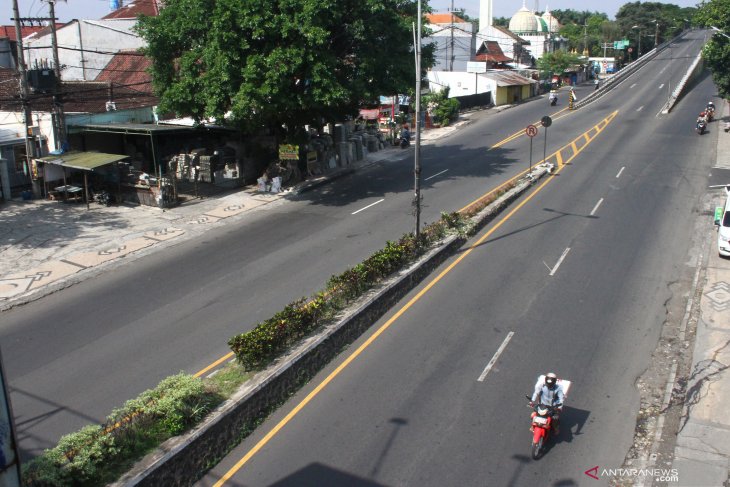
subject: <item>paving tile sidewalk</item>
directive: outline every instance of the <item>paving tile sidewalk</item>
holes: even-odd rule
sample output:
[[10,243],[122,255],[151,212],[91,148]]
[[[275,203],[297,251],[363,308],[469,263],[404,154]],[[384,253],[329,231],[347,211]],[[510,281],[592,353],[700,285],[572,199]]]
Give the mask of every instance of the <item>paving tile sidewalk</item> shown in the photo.
[[[720,257],[717,252],[716,233],[713,232],[700,304],[700,316],[698,321],[692,363],[692,372],[687,385],[687,395],[675,449],[673,466],[679,475],[679,483],[671,485],[713,487],[730,486],[730,414],[728,408],[730,401],[730,259]],[[717,167],[730,167],[730,134],[725,133],[719,128],[721,122],[716,121],[713,125],[717,131]],[[730,107],[726,102],[721,110],[726,121],[730,111]],[[718,192],[717,205],[724,203],[725,194]]]
[[[248,187],[220,196],[189,200],[176,207],[164,210],[152,207],[129,205],[105,207],[92,203],[87,211],[85,204],[66,204],[55,201],[40,200],[7,202],[0,206],[0,310],[33,300],[99,272],[104,266],[124,257],[133,258],[161,247],[205,233],[210,227],[236,221],[247,213],[285,203],[287,195],[303,192],[371,164],[407,157],[409,152],[395,148],[386,149],[368,154],[364,160],[320,177],[307,180],[279,194],[259,193],[255,187]],[[432,138],[440,134],[428,134]]]

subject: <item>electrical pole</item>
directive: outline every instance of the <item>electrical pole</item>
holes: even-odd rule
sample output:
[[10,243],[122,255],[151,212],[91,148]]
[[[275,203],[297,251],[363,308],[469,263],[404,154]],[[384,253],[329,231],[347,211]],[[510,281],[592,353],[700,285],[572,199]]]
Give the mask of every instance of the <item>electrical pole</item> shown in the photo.
[[56,86],[54,89],[53,102],[53,106],[56,116],[56,121],[55,125],[56,131],[54,138],[57,151],[62,148],[66,139],[65,132],[65,118],[63,108],[61,89],[61,68],[59,60],[56,30],[55,4],[56,0],[47,0],[49,4],[50,14],[51,35],[54,67],[54,71],[56,79]]
[[[25,126],[26,168],[28,175],[32,178],[32,172],[31,161],[35,156],[35,148],[34,137],[31,133],[32,119],[32,111],[28,97],[29,93],[25,62],[24,57],[18,0],[13,0],[13,8],[16,33],[17,54],[18,62],[18,69],[20,76],[20,89],[21,101],[23,109]],[[40,187],[37,183],[33,183],[33,191],[36,196],[40,196]]]
[[421,41],[422,17],[421,0],[418,0],[418,4],[417,15],[418,15],[417,24],[418,25],[415,42],[416,56],[416,75],[415,128],[414,178],[415,231],[414,235],[418,238],[420,234],[420,220],[421,206],[420,183],[420,139],[421,125],[420,121],[421,111]]
[[[455,55],[454,46],[454,31],[455,27],[454,22],[454,13],[453,15],[454,7],[454,0],[452,0],[451,5],[450,15],[451,21],[451,56],[450,60],[449,71],[453,71],[453,67]],[[419,33],[420,36],[420,30]]]
[[588,24],[586,22],[587,19],[585,19],[584,22],[583,27],[584,25],[584,46],[583,55],[587,55],[587,28]]
[[655,39],[654,47],[656,48],[658,45],[658,39],[659,27],[659,23],[656,19],[655,22],[654,20],[656,27],[655,32]]

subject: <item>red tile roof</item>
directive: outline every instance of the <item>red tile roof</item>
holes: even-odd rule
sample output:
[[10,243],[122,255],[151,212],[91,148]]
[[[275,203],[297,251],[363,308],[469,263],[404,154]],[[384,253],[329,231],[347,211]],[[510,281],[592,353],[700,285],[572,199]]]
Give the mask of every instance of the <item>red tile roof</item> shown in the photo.
[[513,59],[506,56],[499,45],[496,41],[485,41],[477,52],[476,59],[478,61],[484,61],[498,63],[511,62]]
[[19,74],[17,70],[15,69],[0,67],[0,110],[6,110],[6,107],[20,107]]
[[[128,53],[123,53],[114,57],[96,81],[63,82],[57,92],[66,112],[102,113],[106,111],[106,101],[113,101],[117,110],[154,106],[160,102],[152,93],[150,76],[143,70],[149,66],[149,61],[141,56],[132,56]],[[17,81],[18,75],[15,69],[0,68],[0,111],[21,111],[19,85]],[[48,111],[52,110],[53,94],[30,94],[29,99],[33,111]]]
[[136,90],[152,93],[151,80],[151,76],[147,71],[151,66],[151,60],[135,50],[133,51],[121,51],[117,53],[97,76],[95,81],[107,81],[115,84],[133,86]]
[[456,15],[452,13],[439,13],[435,14],[426,14],[429,23],[434,24],[439,24],[462,23],[466,23],[466,21]]
[[120,8],[111,12],[102,18],[101,20],[119,19],[135,19],[140,15],[153,16],[157,16],[161,7],[160,4],[160,0],[132,0],[132,1]]
[[[12,41],[16,41],[16,30],[14,26],[0,26],[0,38],[7,38]],[[21,26],[21,36],[24,38],[29,35],[42,29],[43,29],[43,26]],[[64,24],[56,23],[57,27],[59,27]]]

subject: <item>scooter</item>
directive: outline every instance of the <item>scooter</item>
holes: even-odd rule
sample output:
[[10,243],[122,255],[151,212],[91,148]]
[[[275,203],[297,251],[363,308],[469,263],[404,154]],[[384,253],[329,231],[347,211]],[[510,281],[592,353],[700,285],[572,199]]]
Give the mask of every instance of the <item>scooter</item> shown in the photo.
[[[553,416],[554,412],[561,406],[560,404],[553,406],[542,404],[536,404],[532,406],[527,405],[533,409],[531,416],[532,425],[531,429],[533,436],[531,448],[531,455],[534,460],[539,459],[544,453],[545,447],[553,432],[552,428]],[[526,396],[528,400],[531,400],[530,396]]]
[[406,131],[402,131],[400,135],[399,141],[399,145],[401,149],[404,149],[410,146],[410,133]]
[[703,135],[705,131],[707,126],[706,122],[702,121],[698,121],[696,127],[696,131],[699,135]]
[[554,97],[550,99],[550,105],[552,106],[556,106],[557,102],[557,97]]

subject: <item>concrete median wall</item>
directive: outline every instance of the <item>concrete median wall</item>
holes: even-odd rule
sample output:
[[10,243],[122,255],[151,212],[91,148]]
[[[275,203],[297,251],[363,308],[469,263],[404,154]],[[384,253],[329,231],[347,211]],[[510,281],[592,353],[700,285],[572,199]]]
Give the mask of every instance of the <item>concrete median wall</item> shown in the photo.
[[[449,236],[415,263],[362,298],[336,323],[328,326],[316,335],[305,339],[301,345],[248,382],[233,396],[208,416],[205,421],[191,432],[171,439],[139,462],[113,486],[190,486],[253,431],[265,418],[305,384],[321,369],[386,313],[442,263],[460,249],[467,240],[461,236]],[[545,167],[535,167],[532,180],[524,180],[474,217],[475,229],[479,230],[495,218],[505,208],[548,172]]]

